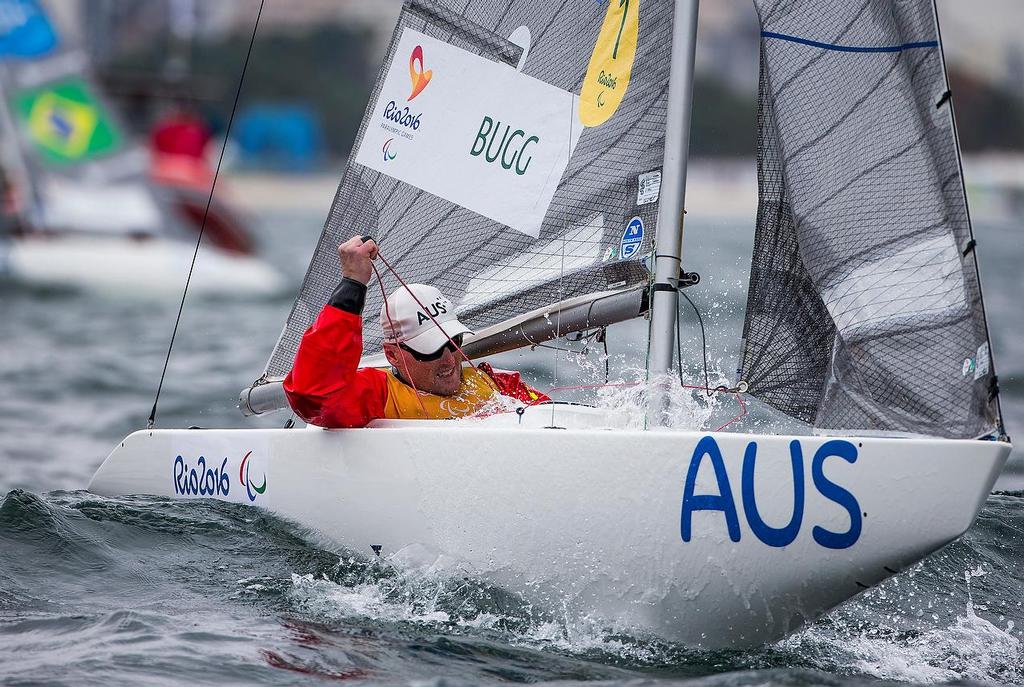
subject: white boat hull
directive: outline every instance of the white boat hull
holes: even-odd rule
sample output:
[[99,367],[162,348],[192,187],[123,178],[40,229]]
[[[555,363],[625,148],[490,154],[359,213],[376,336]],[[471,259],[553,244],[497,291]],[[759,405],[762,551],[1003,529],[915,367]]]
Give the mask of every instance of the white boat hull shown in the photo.
[[[971,526],[1010,451],[1006,442],[766,436],[717,433],[542,428],[552,419],[550,409],[536,408],[526,413],[458,423],[392,422],[385,427],[354,430],[160,430],[135,432],[113,451],[92,480],[90,491],[109,496],[143,493],[179,498],[212,498],[262,507],[318,531],[343,546],[370,556],[375,546],[393,560],[437,565],[499,585],[566,616],[647,632],[698,647],[744,647],[774,640],[952,541]],[[595,423],[596,411],[559,409],[558,423]]]
[[[0,270],[11,280],[38,288],[63,288],[120,294],[142,295],[180,292],[187,277],[195,248],[194,244],[155,237],[57,235],[16,239],[0,250],[7,253]],[[206,245],[200,250],[190,285],[192,293],[238,293],[261,295],[280,293],[285,285],[282,275],[263,261],[251,256],[228,253]]]

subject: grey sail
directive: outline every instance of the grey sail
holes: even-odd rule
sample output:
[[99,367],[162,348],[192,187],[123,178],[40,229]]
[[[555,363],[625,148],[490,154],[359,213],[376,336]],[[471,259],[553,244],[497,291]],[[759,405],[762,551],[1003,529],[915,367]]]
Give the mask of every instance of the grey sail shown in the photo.
[[953,438],[973,438],[1002,430],[994,372],[936,16],[932,0],[806,0],[755,0],[762,27],[758,170],[760,200],[744,332],[745,346],[740,374],[752,394],[785,413],[823,429],[914,433]]
[[[668,0],[604,3],[563,3],[480,0],[435,2],[418,0],[405,4],[324,229],[299,294],[261,381],[278,378],[290,370],[299,341],[340,279],[336,246],[353,235],[371,235],[379,241],[383,255],[405,281],[435,284],[458,305],[460,319],[480,332],[589,294],[625,293],[630,305],[610,310],[605,299],[600,322],[635,317],[643,306],[636,292],[648,283],[647,267],[658,209],[657,185],[662,165],[673,4]],[[551,197],[538,205],[536,235],[529,235],[516,221],[474,206],[475,178],[449,193],[439,191],[458,159],[477,154],[482,184],[492,152],[476,145],[491,124],[486,122],[464,132],[464,143],[437,157],[423,183],[413,183],[360,162],[367,151],[384,156],[379,169],[390,170],[388,141],[381,150],[378,138],[382,126],[394,130],[399,164],[411,144],[404,134],[415,136],[415,145],[432,145],[440,117],[425,111],[416,131],[405,131],[400,113],[419,114],[418,105],[439,94],[451,72],[437,66],[439,48],[451,47],[472,55],[466,69],[478,69],[473,60],[499,65],[498,76],[520,70],[531,92],[548,90],[579,100],[601,31],[612,22],[618,33],[608,50],[624,50],[629,42],[626,12],[640,12],[631,75],[627,80],[604,77],[609,89],[626,92],[613,115],[598,125],[586,124],[566,109],[569,136],[555,141],[560,151],[568,148],[566,164],[550,174]],[[364,315],[364,346],[367,356],[380,351],[381,336],[377,320],[383,297],[377,283],[371,283]],[[409,97],[409,69],[434,72],[421,99]],[[518,94],[515,89],[490,95],[496,108],[514,108]],[[502,155],[497,162],[518,174],[526,170],[523,156]],[[397,104],[399,120],[384,121],[377,114],[388,104]],[[398,70],[401,89],[385,88],[391,64]],[[400,284],[382,265],[383,288],[389,292]],[[454,98],[444,113],[455,121],[463,111]],[[507,134],[509,142],[528,140],[529,127]],[[644,228],[624,250],[631,222]],[[417,36],[421,53],[406,53],[410,36]],[[522,330],[525,337],[544,328],[530,325]],[[473,81],[463,81],[468,93],[476,93]],[[576,325],[587,326],[586,309]],[[499,346],[516,345],[506,337]]]
[[0,78],[6,166],[17,174],[28,206],[23,218],[32,229],[112,233],[152,234],[163,230],[165,223],[146,180],[147,153],[129,137],[93,81],[87,56],[73,38],[61,32],[42,0],[3,0],[0,4],[4,24],[0,50]]

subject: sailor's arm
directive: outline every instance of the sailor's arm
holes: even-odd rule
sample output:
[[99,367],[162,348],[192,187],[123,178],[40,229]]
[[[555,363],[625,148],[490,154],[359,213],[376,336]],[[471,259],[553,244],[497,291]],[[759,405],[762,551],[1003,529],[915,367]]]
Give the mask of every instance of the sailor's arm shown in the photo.
[[[351,241],[339,247],[344,277],[313,325],[303,335],[292,370],[284,380],[284,389],[294,411],[305,421],[323,427],[362,427],[373,419],[383,417],[387,394],[386,374],[377,369],[358,369],[362,351],[362,324],[361,313],[365,302],[366,284],[362,279],[369,280],[368,267],[370,256],[375,255],[375,248]],[[347,254],[354,252],[363,254],[346,261]]]

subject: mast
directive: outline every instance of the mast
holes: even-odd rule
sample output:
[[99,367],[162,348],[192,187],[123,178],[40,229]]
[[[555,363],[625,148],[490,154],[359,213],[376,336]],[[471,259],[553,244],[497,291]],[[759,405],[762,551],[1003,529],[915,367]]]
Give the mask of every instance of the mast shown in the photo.
[[[673,23],[673,41],[668,96],[668,110],[661,194],[657,227],[654,278],[649,336],[648,380],[662,380],[671,372],[678,311],[678,280],[681,264],[683,217],[687,168],[699,0],[676,0]],[[648,412],[648,424],[653,427],[666,425],[668,400],[667,387],[660,384],[653,390]]]
[[0,128],[0,138],[7,138],[11,144],[0,151],[0,162],[5,164],[15,184],[15,192],[26,207],[27,223],[34,228],[43,221],[44,209],[40,191],[22,147],[21,135],[10,110],[5,91],[11,87],[12,79],[9,66],[4,64],[0,66]]

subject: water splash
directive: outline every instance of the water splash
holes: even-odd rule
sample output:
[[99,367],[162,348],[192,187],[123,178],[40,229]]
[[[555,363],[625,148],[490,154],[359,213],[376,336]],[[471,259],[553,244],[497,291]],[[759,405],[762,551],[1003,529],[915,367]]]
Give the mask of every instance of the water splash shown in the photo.
[[[975,606],[972,581],[991,574],[990,564],[978,562],[963,570],[963,563],[978,554],[962,541],[942,553],[872,590],[799,633],[777,644],[779,650],[810,657],[822,669],[865,675],[872,678],[930,684],[964,680],[1018,684],[1024,680],[1024,646],[1015,633],[1014,621],[1005,621],[1005,630],[975,612],[988,610],[986,605]],[[963,580],[963,587],[956,583],[957,577]]]

